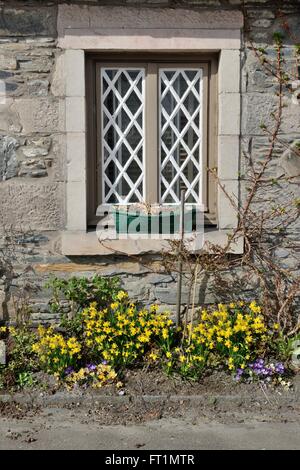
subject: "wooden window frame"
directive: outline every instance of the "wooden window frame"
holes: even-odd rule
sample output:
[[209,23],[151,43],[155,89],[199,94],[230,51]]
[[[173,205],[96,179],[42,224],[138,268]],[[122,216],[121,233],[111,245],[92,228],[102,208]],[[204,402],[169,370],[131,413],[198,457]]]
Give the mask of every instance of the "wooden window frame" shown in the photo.
[[210,168],[215,168],[217,164],[217,124],[218,120],[217,111],[217,81],[218,59],[217,54],[207,54],[149,53],[115,53],[86,53],[86,80],[87,154],[87,222],[89,226],[95,226],[99,219],[95,216],[96,210],[101,201],[101,173],[100,116],[101,112],[99,104],[100,87],[96,85],[99,67],[116,66],[124,67],[129,66],[144,67],[146,72],[145,107],[147,116],[150,112],[156,119],[149,119],[145,127],[145,151],[146,159],[145,166],[146,170],[145,181],[147,202],[153,203],[157,202],[159,177],[158,171],[159,167],[158,128],[159,124],[158,93],[158,69],[184,66],[189,67],[197,66],[204,69],[203,84],[205,91],[203,95],[203,149],[204,163],[207,167],[203,172],[203,186],[205,190],[206,201],[205,220],[206,225],[217,225],[217,184],[210,171],[204,171]]

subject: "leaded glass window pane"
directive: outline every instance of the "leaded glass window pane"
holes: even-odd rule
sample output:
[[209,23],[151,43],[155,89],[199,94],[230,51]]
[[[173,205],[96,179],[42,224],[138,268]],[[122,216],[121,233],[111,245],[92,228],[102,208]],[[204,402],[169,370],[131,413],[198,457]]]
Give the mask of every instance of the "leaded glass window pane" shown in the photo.
[[202,204],[202,195],[201,180],[202,176],[201,159],[201,130],[202,124],[201,120],[202,90],[202,69],[188,68],[178,68],[174,69],[160,69],[159,78],[160,123],[159,127],[160,147],[160,197],[161,203],[176,204],[180,203],[180,195],[181,189],[186,189],[186,202],[193,204]]
[[101,68],[101,85],[102,95],[101,99],[102,161],[102,194],[104,203],[119,204],[125,204],[144,201],[144,93],[145,71],[140,68]]

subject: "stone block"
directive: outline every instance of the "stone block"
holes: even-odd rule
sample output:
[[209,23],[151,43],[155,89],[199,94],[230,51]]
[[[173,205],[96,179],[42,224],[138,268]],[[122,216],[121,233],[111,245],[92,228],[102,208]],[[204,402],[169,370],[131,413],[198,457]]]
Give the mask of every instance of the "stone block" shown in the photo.
[[67,175],[68,181],[80,181],[85,180],[86,166],[86,153],[85,149],[86,143],[86,136],[84,132],[78,133],[73,132],[67,134]]
[[155,273],[151,273],[145,277],[146,282],[149,284],[157,285],[158,284],[168,284],[174,282],[176,279],[176,275],[165,274]]
[[[242,27],[243,23],[243,16],[241,12],[237,10],[233,11],[223,9],[218,9],[218,11],[206,9],[204,10],[194,10],[191,15],[191,9],[180,8],[176,9],[164,8],[157,8],[153,9],[140,7],[139,9],[127,6],[91,6],[89,9],[90,23],[90,28],[110,29],[120,28],[121,24],[123,29],[132,29],[134,23],[135,28],[141,29],[145,28],[150,29],[164,29],[168,28],[181,29],[237,29]],[[61,15],[61,9],[58,14]]]
[[31,98],[22,99],[24,98],[15,100],[12,109],[16,112],[20,119],[24,134],[39,132],[50,133],[55,132],[64,131],[64,102],[61,100],[55,100],[48,98]]
[[56,25],[57,10],[55,6],[39,6],[35,5],[35,7],[27,8],[23,7],[13,8],[5,7],[0,9],[0,37],[36,36],[48,36],[56,37],[57,34]]
[[52,142],[51,147],[49,151],[49,155],[45,158],[46,160],[51,159],[52,174],[53,180],[58,181],[66,181],[66,134],[60,133],[62,134],[56,134],[52,136]]
[[272,21],[269,19],[264,18],[261,18],[257,19],[251,23],[252,27],[257,28],[268,28],[272,25]]
[[37,56],[39,57],[24,57],[18,59],[18,67],[20,71],[28,72],[41,73],[48,73],[51,71],[53,64],[53,60],[46,57],[41,57]]
[[88,28],[90,24],[90,14],[87,6],[82,5],[71,5],[63,4],[58,6],[58,17],[57,24],[58,36],[60,37],[64,36],[66,29],[73,28]]
[[78,182],[72,181],[67,184],[67,226],[68,230],[86,230],[86,186],[85,181]]
[[22,128],[19,115],[14,107],[13,100],[12,98],[4,98],[3,103],[1,100],[1,94],[0,96],[0,132],[7,133],[16,133],[21,132]]
[[17,159],[16,151],[20,145],[18,140],[13,137],[7,136],[3,136],[5,137],[0,137],[0,182],[17,176],[18,172],[19,163]]
[[81,97],[71,97],[66,99],[66,132],[85,132],[85,99]]
[[220,115],[219,122],[219,135],[240,135],[240,114],[241,110],[240,95],[239,93],[220,93],[219,96],[219,111]]
[[128,281],[128,279],[124,279],[123,284],[124,289],[126,290],[131,298],[134,298],[140,300],[144,300],[149,297],[149,286],[145,285],[145,283],[141,280],[143,279],[132,281]]
[[0,54],[0,69],[9,70],[16,70],[17,68],[17,62],[15,58],[14,57],[2,54]]
[[3,80],[1,79],[6,79],[14,76],[15,75],[11,72],[0,70],[0,79]]
[[84,50],[67,50],[65,53],[65,64],[66,96],[71,97],[85,97],[85,73]]
[[[175,283],[166,288],[158,286],[155,288],[154,293],[157,300],[162,304],[172,305],[176,305],[176,300],[177,290]],[[217,301],[216,295],[212,292],[211,292],[204,286],[200,282],[196,285],[195,294],[195,304],[197,305],[213,303]],[[189,289],[187,286],[183,286],[182,290],[182,294],[181,298],[182,304],[186,304],[188,301],[189,293]]]
[[282,113],[282,122],[280,132],[289,134],[293,133],[297,133],[299,139],[300,129],[300,108],[299,103],[294,104],[293,96],[285,100],[285,101]]
[[218,140],[218,174],[219,178],[224,179],[237,179],[239,173],[240,147],[239,136],[221,135]]
[[21,85],[15,82],[13,82],[7,81],[5,84],[5,92],[7,96],[14,96],[12,97],[22,96],[24,92],[24,87]]
[[226,229],[230,229],[235,227],[237,223],[238,217],[237,209],[235,208],[234,204],[238,206],[239,202],[239,184],[237,180],[220,180],[220,184],[224,187],[224,192],[219,186],[218,191],[218,225],[220,230]]
[[64,185],[61,183],[44,183],[43,180],[32,182],[28,181],[24,181],[19,178],[17,179],[8,181],[4,184],[0,185],[0,198],[1,202],[0,213],[0,218],[3,224],[8,226],[17,222],[22,229],[27,229],[36,230],[39,232],[49,230],[60,230],[64,223]]
[[277,166],[277,177],[283,176],[292,178],[291,183],[300,183],[300,140],[295,140],[291,146],[284,152],[282,156],[279,160]]
[[246,91],[251,92],[271,92],[275,91],[275,82],[274,77],[269,74],[267,74],[253,51],[246,51],[246,56],[245,61],[243,67],[243,73]]
[[37,80],[32,80],[28,82],[28,89],[29,95],[36,96],[46,96],[48,95],[49,85],[49,81],[45,79],[35,79]]
[[242,101],[242,133],[245,135],[262,135],[266,133],[261,126],[264,125],[270,128],[270,127],[274,126],[274,120],[272,117],[272,113],[276,112],[276,100],[274,95],[270,93],[248,93],[243,96]]
[[240,50],[222,50],[220,54],[219,67],[219,93],[239,93],[240,89]]
[[37,159],[29,159],[31,160],[22,161],[20,165],[19,176],[26,176],[35,178],[47,176],[48,174],[45,163],[44,161]]
[[56,57],[56,59],[52,78],[51,89],[51,93],[55,96],[60,97],[64,97],[66,94],[66,86],[65,63],[65,56],[66,55],[62,54]]
[[52,141],[53,140],[49,137],[40,137],[42,138],[28,139],[26,141],[26,145],[21,148],[23,156],[30,158],[44,157],[48,155],[51,147]]

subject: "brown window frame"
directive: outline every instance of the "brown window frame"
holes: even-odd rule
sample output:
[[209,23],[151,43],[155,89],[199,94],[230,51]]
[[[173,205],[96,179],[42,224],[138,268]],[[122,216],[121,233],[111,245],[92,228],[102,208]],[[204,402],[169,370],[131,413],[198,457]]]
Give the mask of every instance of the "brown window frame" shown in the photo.
[[101,202],[101,148],[100,141],[101,137],[100,126],[100,88],[97,84],[98,68],[105,66],[143,66],[146,70],[146,76],[145,103],[146,113],[151,112],[156,118],[150,121],[156,125],[146,125],[145,153],[148,157],[147,161],[153,162],[145,165],[146,171],[146,192],[147,202],[153,203],[157,202],[158,188],[158,131],[159,116],[158,111],[158,69],[177,66],[201,66],[204,71],[204,89],[203,100],[204,118],[203,148],[206,167],[204,180],[206,209],[205,214],[205,225],[217,225],[217,217],[216,203],[217,199],[217,185],[215,179],[207,169],[217,167],[217,78],[218,56],[213,54],[143,53],[88,53],[86,57],[86,90],[87,144],[87,223],[89,227],[97,224],[96,210]]

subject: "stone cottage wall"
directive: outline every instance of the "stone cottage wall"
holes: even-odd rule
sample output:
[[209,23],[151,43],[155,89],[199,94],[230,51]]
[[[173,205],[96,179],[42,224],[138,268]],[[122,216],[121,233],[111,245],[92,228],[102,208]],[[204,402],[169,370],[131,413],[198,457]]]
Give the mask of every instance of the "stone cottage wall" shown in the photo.
[[[116,256],[104,257],[65,257],[60,254],[61,233],[66,223],[65,202],[66,180],[65,121],[65,96],[64,77],[60,75],[61,52],[57,45],[57,10],[59,1],[22,1],[6,0],[0,2],[0,208],[1,224],[10,234],[9,226],[14,225],[15,241],[13,250],[15,254],[14,269],[20,276],[12,279],[8,273],[0,273],[0,319],[14,315],[14,297],[19,295],[20,288],[33,286],[37,289],[31,295],[32,318],[36,321],[41,320],[50,321],[55,319],[48,306],[49,292],[42,287],[51,273],[61,276],[82,275],[89,276],[97,272],[107,276],[120,275],[126,288],[132,296],[147,303],[159,302],[173,309],[176,297],[174,292],[176,277],[171,274],[159,274],[139,261]],[[260,126],[262,122],[268,124],[274,105],[275,86],[264,73],[250,49],[246,31],[243,38],[242,63],[242,150],[260,160],[268,142]],[[279,2],[264,0],[251,1],[245,0],[251,32],[257,44],[271,46],[273,32],[283,29],[276,12],[279,4],[300,44],[300,6],[297,0]],[[115,1],[87,0],[67,3],[98,5],[111,4],[137,6],[144,5],[150,8],[169,6],[176,8],[182,6],[194,9],[211,9],[217,11],[220,7],[231,10],[240,8],[241,0],[140,0]],[[274,250],[276,254],[288,268],[299,270],[299,257],[295,256],[295,250],[300,250],[299,225],[290,226],[289,233]],[[290,143],[300,138],[300,106],[291,99],[284,110],[284,120],[281,139]],[[278,156],[272,168],[272,176],[276,177],[279,170],[290,176],[300,171],[299,163],[283,157],[284,146],[278,145],[276,151]],[[261,206],[271,204],[272,200],[281,200],[290,190],[299,198],[299,182],[274,187],[260,202]],[[205,277],[197,287],[196,298],[199,303],[209,303],[215,300],[213,286]],[[250,297],[254,295],[258,285],[253,281],[244,286]],[[285,53],[288,61],[293,52],[292,44],[287,39]],[[183,286],[183,303],[187,300],[188,285]],[[246,169],[246,159],[241,158],[241,173]]]

